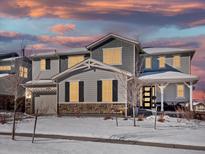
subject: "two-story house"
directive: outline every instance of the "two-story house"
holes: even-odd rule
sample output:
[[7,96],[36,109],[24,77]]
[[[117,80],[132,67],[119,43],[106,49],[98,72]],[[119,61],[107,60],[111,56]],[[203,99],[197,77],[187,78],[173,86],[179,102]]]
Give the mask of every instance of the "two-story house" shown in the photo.
[[[24,56],[20,56],[16,53],[3,53],[1,54],[0,55],[0,101],[0,109],[6,110],[10,110],[13,109],[14,105],[14,96],[18,97],[16,98],[21,98],[25,96],[25,90],[22,86],[21,84],[23,84],[26,82],[31,80],[31,60]],[[23,105],[21,106],[24,106],[24,102]]]
[[[129,87],[127,83],[137,74],[137,65],[139,65],[138,61],[141,60],[143,64],[143,67],[140,73],[139,79],[143,84],[141,89],[140,102],[140,106],[146,108],[152,108],[154,103],[157,101],[174,101],[189,101],[192,94],[192,87],[189,94],[183,84],[190,87],[197,81],[197,77],[190,74],[190,67],[191,59],[194,53],[193,51],[176,49],[143,49],[138,41],[130,39],[114,34],[109,34],[83,48],[71,49],[67,52],[57,51],[47,53],[35,54],[31,56],[32,60],[32,81],[27,82],[24,86],[26,87],[26,113],[34,113],[37,109],[41,112],[51,114],[74,114],[78,113],[83,114],[108,114],[113,112],[113,109],[116,109],[127,116],[128,96],[128,91]],[[177,95],[184,97],[179,99],[174,95],[166,96],[170,94],[166,90],[173,90],[175,83],[177,86]],[[155,102],[152,101],[153,97],[151,96],[156,96]],[[167,73],[170,78],[163,79],[163,77],[167,77]],[[165,86],[167,87],[165,91]]]

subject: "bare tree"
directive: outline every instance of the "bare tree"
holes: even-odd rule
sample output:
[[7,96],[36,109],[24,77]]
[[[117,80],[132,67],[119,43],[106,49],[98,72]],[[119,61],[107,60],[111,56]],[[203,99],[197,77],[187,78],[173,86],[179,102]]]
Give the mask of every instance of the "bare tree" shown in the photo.
[[120,81],[127,92],[124,96],[126,98],[129,105],[132,106],[133,120],[133,126],[136,126],[136,115],[137,113],[136,112],[140,106],[140,91],[143,85],[142,81],[139,78],[143,72],[144,56],[144,54],[141,54],[141,50],[140,50],[135,57],[136,57],[135,66],[135,70],[131,77],[127,78],[126,76],[119,74],[121,75],[117,75],[117,77]]

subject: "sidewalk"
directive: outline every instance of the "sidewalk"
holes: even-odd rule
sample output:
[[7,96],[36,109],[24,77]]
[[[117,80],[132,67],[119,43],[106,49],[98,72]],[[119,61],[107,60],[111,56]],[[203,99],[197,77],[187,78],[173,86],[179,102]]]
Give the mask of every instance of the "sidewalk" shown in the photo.
[[[174,144],[160,143],[152,142],[134,141],[125,140],[113,139],[109,139],[93,137],[77,136],[60,135],[52,134],[37,134],[36,133],[35,138],[41,138],[58,139],[74,140],[81,141],[98,142],[104,143],[121,144],[133,145],[148,146],[155,147],[170,148],[177,149],[194,150],[198,150],[205,151],[205,146],[198,146],[190,145]],[[16,136],[27,137],[32,137],[32,134],[30,133],[16,133]],[[0,132],[0,135],[11,135],[11,133],[5,132]]]

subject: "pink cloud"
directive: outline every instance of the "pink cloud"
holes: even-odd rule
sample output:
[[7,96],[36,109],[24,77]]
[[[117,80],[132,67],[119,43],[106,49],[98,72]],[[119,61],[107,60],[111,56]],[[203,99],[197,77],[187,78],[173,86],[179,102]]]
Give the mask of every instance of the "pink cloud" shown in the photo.
[[51,31],[59,34],[64,34],[66,32],[74,30],[76,28],[75,24],[59,24],[52,26],[50,29]]

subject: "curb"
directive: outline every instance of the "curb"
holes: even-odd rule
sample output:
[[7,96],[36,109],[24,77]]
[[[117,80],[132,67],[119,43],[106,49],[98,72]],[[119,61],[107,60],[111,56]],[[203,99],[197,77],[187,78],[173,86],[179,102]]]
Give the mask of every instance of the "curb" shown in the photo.
[[[125,140],[113,139],[99,138],[93,137],[75,136],[61,135],[43,134],[35,134],[35,138],[42,138],[59,139],[72,140],[83,141],[96,142],[105,143],[122,144],[132,145],[149,146],[155,147],[168,148],[179,149],[192,150],[196,150],[205,151],[205,146],[201,146],[187,145],[178,144],[160,143],[151,142],[137,141]],[[16,133],[16,136],[27,137],[32,137],[32,133]],[[5,132],[0,132],[0,135],[11,135],[11,133]]]

